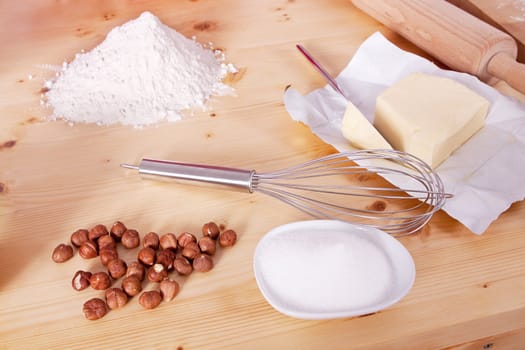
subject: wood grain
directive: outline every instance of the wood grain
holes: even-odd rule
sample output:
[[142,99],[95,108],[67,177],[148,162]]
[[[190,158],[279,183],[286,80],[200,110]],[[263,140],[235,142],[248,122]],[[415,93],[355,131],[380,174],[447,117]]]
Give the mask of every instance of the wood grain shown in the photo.
[[[32,0],[0,3],[0,75],[0,292],[0,349],[158,348],[156,349],[432,349],[451,348],[468,349],[491,342],[498,350],[523,343],[525,324],[525,203],[514,203],[482,236],[473,235],[466,228],[440,211],[420,233],[400,239],[416,260],[417,280],[409,294],[394,306],[374,314],[356,318],[309,322],[287,317],[270,308],[260,293],[253,277],[252,258],[256,244],[266,232],[278,225],[307,218],[293,209],[262,195],[183,185],[142,181],[135,173],[119,168],[121,162],[135,162],[142,157],[155,157],[268,171],[335,151],[312,134],[308,128],[291,120],[281,102],[285,87],[290,84],[305,93],[325,83],[297,52],[294,44],[303,43],[334,74],[340,72],[366,37],[379,30],[401,47],[428,57],[425,53],[363,13],[346,0],[194,1],[98,1],[85,2]],[[111,28],[137,16],[146,9],[180,32],[224,49],[227,59],[243,71],[232,83],[238,96],[214,99],[211,111],[201,112],[180,122],[139,129],[117,126],[103,127],[43,121],[48,112],[39,105],[42,82],[53,74],[41,65],[59,65],[81,50],[95,47]],[[134,298],[122,310],[110,312],[98,322],[85,320],[81,312],[83,301],[103,293],[92,290],[77,292],[69,286],[74,272],[79,269],[103,270],[98,260],[86,261],[77,256],[63,265],[51,262],[51,252],[58,243],[65,242],[74,230],[100,223],[111,225],[116,219],[141,232],[199,232],[202,223],[213,220],[237,231],[240,237],[235,247],[219,251],[213,271],[181,278],[181,292],[173,301],[146,312]],[[119,251],[128,259],[134,258],[134,252]]]

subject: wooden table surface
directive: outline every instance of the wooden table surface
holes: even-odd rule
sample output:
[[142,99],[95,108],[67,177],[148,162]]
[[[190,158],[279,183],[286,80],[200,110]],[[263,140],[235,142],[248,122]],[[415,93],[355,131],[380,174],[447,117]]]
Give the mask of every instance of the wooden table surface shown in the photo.
[[[343,68],[366,37],[379,30],[402,48],[423,53],[352,6],[348,0],[286,0],[252,1],[231,0],[157,1],[0,1],[0,349],[140,348],[179,349],[451,349],[525,349],[525,202],[515,203],[479,237],[441,211],[420,233],[399,238],[415,259],[417,275],[412,291],[398,303],[375,314],[353,318],[318,321],[299,320],[279,314],[262,298],[253,276],[252,261],[255,246],[264,234],[280,224],[307,219],[304,215],[263,195],[143,181],[136,175],[119,167],[120,162],[137,162],[142,156],[269,170],[334,152],[303,125],[292,121],[283,106],[283,91],[289,83],[304,94],[325,84],[295,49],[295,43],[302,43],[335,74]],[[215,98],[212,111],[199,113],[182,121],[141,129],[119,126],[104,127],[41,121],[48,113],[39,106],[40,90],[51,73],[41,67],[60,64],[81,50],[89,50],[102,41],[110,29],[139,15],[147,9],[182,34],[224,49],[227,59],[241,69],[231,82],[238,96]],[[56,244],[67,241],[74,230],[100,223],[111,225],[116,219],[141,232],[199,232],[203,223],[212,220],[240,233],[237,245],[218,254],[214,270],[180,279],[182,291],[171,303],[164,303],[154,310],[142,310],[135,297],[121,310],[112,311],[98,321],[86,321],[81,312],[83,302],[103,293],[89,289],[78,293],[71,288],[71,279],[76,269],[103,269],[98,260],[84,260],[77,256],[62,265],[51,262],[51,253]]]

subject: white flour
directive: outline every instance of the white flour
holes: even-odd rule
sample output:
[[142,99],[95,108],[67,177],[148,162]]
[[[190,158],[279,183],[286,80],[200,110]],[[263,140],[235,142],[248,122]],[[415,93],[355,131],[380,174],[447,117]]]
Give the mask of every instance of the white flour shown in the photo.
[[233,89],[221,82],[227,73],[237,71],[233,65],[224,63],[224,56],[205,47],[162,24],[157,17],[148,12],[144,12],[138,18],[113,29],[102,43],[89,52],[77,54],[74,60],[68,64],[64,64],[56,79],[46,82],[46,86],[49,90],[45,95],[46,103],[54,109],[51,119],[64,119],[74,123],[96,123],[100,125],[120,124],[138,126],[157,123],[163,120],[173,121],[181,119],[181,112],[185,110],[206,109],[206,104],[212,95],[223,95],[232,93]]

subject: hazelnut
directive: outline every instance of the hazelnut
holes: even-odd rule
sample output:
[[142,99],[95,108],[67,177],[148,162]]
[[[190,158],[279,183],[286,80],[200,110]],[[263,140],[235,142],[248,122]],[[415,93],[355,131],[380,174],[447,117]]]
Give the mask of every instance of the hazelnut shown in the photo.
[[110,230],[110,234],[113,239],[117,242],[121,241],[123,234],[127,229],[125,225],[121,222],[120,221],[116,221],[112,226]]
[[103,299],[97,298],[93,298],[83,303],[83,312],[86,319],[91,320],[96,320],[102,318],[107,312],[107,308],[106,304]]
[[200,252],[200,249],[197,243],[195,242],[189,242],[183,249],[181,253],[183,256],[191,260],[195,258]]
[[181,275],[189,275],[193,270],[193,268],[189,261],[184,257],[182,256],[178,256],[174,261],[173,266],[174,264],[174,269]]
[[160,246],[163,250],[171,250],[176,251],[178,246],[177,240],[176,236],[172,233],[167,233],[163,235],[159,238]]
[[109,233],[105,225],[101,224],[97,224],[89,230],[88,236],[89,240],[96,241],[97,241],[99,237],[106,235],[110,234]]
[[108,262],[107,267],[109,275],[114,279],[117,279],[125,275],[127,270],[127,265],[125,261],[119,258],[118,258]]
[[105,272],[97,272],[92,274],[89,280],[90,282],[91,287],[96,290],[104,290],[110,287],[111,283],[111,280],[109,275]]
[[168,277],[168,273],[167,271],[162,264],[154,264],[153,266],[149,268],[147,273],[147,277],[150,282],[160,282]]
[[172,300],[178,293],[180,289],[179,283],[175,281],[170,279],[166,279],[162,281],[161,281],[159,286],[161,295],[164,301],[167,302]]
[[73,245],[78,248],[81,244],[89,239],[88,236],[88,230],[84,229],[79,229],[77,230],[71,234],[70,240]]
[[165,269],[169,271],[173,269],[173,263],[177,254],[174,251],[170,250],[161,250],[157,252],[156,263],[162,264],[163,265]]
[[132,261],[128,266],[126,273],[126,277],[132,276],[136,276],[140,281],[144,280],[145,276],[145,267],[141,263],[137,261]]
[[128,301],[128,297],[126,293],[122,290],[118,288],[110,288],[105,291],[105,295],[106,303],[110,310],[111,309],[117,309],[124,306],[127,302]]
[[132,276],[125,277],[122,281],[122,288],[127,295],[131,297],[135,296],[136,295],[142,291],[142,283],[140,279],[135,275],[130,275]]
[[105,250],[101,250],[99,254],[101,263],[105,266],[107,266],[110,261],[113,260],[118,259],[118,254],[117,250],[113,249],[103,249]]
[[195,236],[192,234],[188,232],[183,232],[177,237],[178,245],[182,248],[186,247],[187,244],[191,242],[195,242],[197,241]]
[[103,235],[105,236],[100,236],[97,241],[97,246],[98,244],[99,251],[106,249],[116,249],[116,243],[114,239],[109,235]]
[[151,248],[155,250],[159,249],[159,236],[154,232],[148,232],[143,238],[142,243],[144,248]]
[[138,256],[138,260],[143,264],[147,266],[152,266],[155,262],[156,257],[156,253],[154,249],[147,247],[148,248],[143,248],[139,251]]
[[73,248],[71,245],[62,243],[55,247],[52,253],[52,260],[57,263],[61,263],[66,261],[73,257]]
[[123,234],[121,238],[121,243],[125,248],[132,249],[138,247],[140,243],[139,233],[135,230],[131,229],[127,229]]
[[200,239],[198,244],[200,249],[202,253],[205,253],[210,255],[214,255],[216,251],[216,241],[210,236],[205,236]]
[[207,222],[209,223],[204,224],[202,228],[202,232],[203,236],[208,236],[215,240],[219,235],[220,230],[216,223],[212,222]]
[[151,309],[155,308],[160,305],[162,299],[161,294],[160,292],[156,290],[151,290],[153,291],[146,291],[141,294],[139,298],[139,304],[143,307],[147,309]]
[[85,289],[90,286],[90,279],[92,275],[91,272],[89,272],[80,270],[75,273],[75,274],[72,280],[72,286],[74,290],[80,291]]
[[78,252],[81,257],[85,259],[89,259],[94,258],[98,255],[97,247],[96,243],[90,240],[83,242],[79,248]]
[[221,233],[218,240],[221,247],[228,247],[232,246],[236,243],[237,237],[237,233],[233,230],[229,229]]
[[213,261],[211,257],[209,255],[205,254],[199,254],[193,261],[193,267],[195,271],[202,272],[206,272],[210,271],[213,267]]

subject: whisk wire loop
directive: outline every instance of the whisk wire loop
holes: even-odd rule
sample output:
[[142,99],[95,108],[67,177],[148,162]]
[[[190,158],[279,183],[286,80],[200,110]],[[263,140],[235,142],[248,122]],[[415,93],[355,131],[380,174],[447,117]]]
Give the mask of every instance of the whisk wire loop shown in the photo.
[[[252,181],[252,191],[262,192],[317,218],[357,221],[396,234],[407,234],[418,230],[427,223],[435,212],[441,209],[449,195],[444,192],[444,186],[440,178],[425,162],[410,154],[393,150],[357,150],[359,151],[337,153],[269,173],[254,173]],[[344,199],[350,197],[379,200],[394,202],[399,200],[409,204],[393,210],[386,210],[386,204],[370,208],[349,207],[344,204]],[[353,185],[349,183],[360,176],[366,179],[374,175],[378,175],[385,179],[400,177],[408,186],[397,188],[388,184],[379,186]]]

